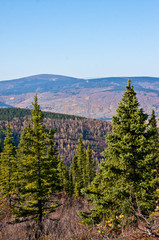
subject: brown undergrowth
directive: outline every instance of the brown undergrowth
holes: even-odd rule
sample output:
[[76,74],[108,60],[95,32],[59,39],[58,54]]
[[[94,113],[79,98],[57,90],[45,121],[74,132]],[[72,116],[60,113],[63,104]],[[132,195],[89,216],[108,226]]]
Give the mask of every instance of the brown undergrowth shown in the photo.
[[[1,207],[0,224],[0,240],[63,240],[105,240],[109,239],[122,240],[140,240],[150,240],[159,239],[159,238],[148,231],[148,229],[145,229],[145,222],[140,222],[137,227],[132,227],[130,226],[119,231],[115,231],[109,226],[105,227],[104,223],[96,226],[93,225],[89,227],[82,225],[80,219],[77,214],[78,211],[87,211],[90,207],[85,199],[76,199],[70,198],[63,194],[58,194],[57,199],[61,204],[60,208],[59,206],[56,211],[44,219],[43,226],[44,226],[42,235],[39,234],[36,223],[30,222],[26,222],[14,224],[10,224],[13,220],[8,207],[3,202],[3,210]],[[159,229],[159,217],[158,213],[153,216],[154,219],[152,229],[153,233]]]

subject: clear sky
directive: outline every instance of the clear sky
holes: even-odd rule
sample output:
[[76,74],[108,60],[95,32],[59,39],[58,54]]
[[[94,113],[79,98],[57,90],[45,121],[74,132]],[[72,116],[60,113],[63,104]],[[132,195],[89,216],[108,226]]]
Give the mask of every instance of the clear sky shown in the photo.
[[5,80],[43,73],[64,75],[82,78],[109,77],[110,76],[153,76],[159,77],[159,0],[0,0],[0,80]]

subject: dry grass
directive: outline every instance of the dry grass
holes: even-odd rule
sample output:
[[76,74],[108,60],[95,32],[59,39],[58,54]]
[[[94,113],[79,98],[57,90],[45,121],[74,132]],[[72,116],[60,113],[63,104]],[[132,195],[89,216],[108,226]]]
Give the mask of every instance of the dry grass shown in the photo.
[[[139,226],[139,228],[132,228],[130,227],[119,233],[111,231],[111,228],[108,228],[104,231],[99,231],[99,228],[94,226],[88,227],[82,225],[78,216],[77,215],[77,211],[79,210],[83,211],[88,210],[89,206],[86,200],[76,199],[72,199],[68,197],[63,195],[59,195],[58,198],[62,205],[53,213],[48,218],[44,219],[44,228],[43,235],[38,236],[38,232],[36,224],[32,222],[28,222],[16,224],[15,225],[7,223],[13,220],[7,207],[8,206],[4,206],[3,210],[3,214],[0,215],[0,240],[37,240],[35,239],[44,240],[108,240],[112,239],[117,240],[135,240],[133,239],[147,240],[158,239],[158,238],[150,236],[144,231],[144,225],[142,222]],[[154,229],[159,226],[159,216],[157,216],[155,222]]]

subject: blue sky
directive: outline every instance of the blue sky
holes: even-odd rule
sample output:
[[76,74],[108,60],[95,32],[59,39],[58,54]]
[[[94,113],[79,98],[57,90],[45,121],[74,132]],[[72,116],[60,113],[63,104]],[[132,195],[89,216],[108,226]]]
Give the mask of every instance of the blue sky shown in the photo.
[[155,76],[159,78],[159,0],[62,0],[0,0],[0,80],[4,80],[22,77],[41,73],[58,74],[83,78],[107,77],[112,76]]

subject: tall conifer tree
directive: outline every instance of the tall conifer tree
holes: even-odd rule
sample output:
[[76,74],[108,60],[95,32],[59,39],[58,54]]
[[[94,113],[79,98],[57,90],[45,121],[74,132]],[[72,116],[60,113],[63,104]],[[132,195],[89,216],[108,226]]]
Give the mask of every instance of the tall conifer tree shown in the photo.
[[16,161],[16,154],[15,147],[12,140],[12,133],[9,128],[9,126],[8,124],[5,132],[4,147],[2,154],[1,152],[1,156],[0,175],[0,188],[4,197],[8,200],[10,208],[12,205],[15,188],[15,173],[17,164]]
[[74,188],[74,192],[76,197],[80,196],[81,194],[81,190],[84,186],[85,177],[86,158],[86,153],[85,155],[84,147],[80,136],[78,143],[78,147],[76,157],[75,155],[72,161],[71,168],[71,171],[72,177]]
[[62,189],[67,193],[69,193],[69,172],[68,168],[65,166],[62,156],[60,159],[59,157],[58,170],[58,174],[60,182],[61,189]]
[[37,95],[35,95],[32,112],[31,125],[25,128],[24,128],[19,146],[18,153],[19,162],[18,163],[19,185],[18,189],[19,191],[18,195],[18,199],[15,211],[17,218],[21,217],[25,217],[29,219],[36,219],[41,231],[42,231],[42,226],[43,216],[47,213],[53,212],[57,204],[51,202],[51,197],[56,191],[58,189],[59,183],[57,171],[57,158],[56,149],[54,148],[53,133],[52,131],[48,134],[43,124],[43,115],[38,104]]
[[71,198],[74,193],[74,186],[73,179],[73,175],[71,171],[71,169],[69,169],[69,189],[68,193]]
[[90,143],[89,143],[87,148],[86,155],[86,160],[85,175],[85,187],[86,187],[91,183],[95,176],[96,172],[96,165],[94,160],[93,159],[92,155],[92,151]]
[[[149,164],[152,160],[151,152],[149,145],[150,135],[147,130],[147,123],[146,123],[148,116],[144,113],[142,109],[139,109],[139,104],[134,90],[130,80],[128,80],[128,85],[121,101],[118,106],[116,116],[113,117],[112,122],[112,133],[107,134],[106,138],[107,148],[104,152],[105,161],[100,164],[99,171],[92,184],[85,191],[88,195],[94,207],[90,213],[82,215],[86,222],[92,221],[92,217],[97,222],[104,218],[108,220],[112,219],[116,220],[120,215],[129,216],[135,209],[140,208],[142,214],[147,214],[155,208],[154,187],[151,187],[150,180],[150,176],[148,181],[145,182],[145,178],[150,172],[148,169]],[[153,177],[151,174],[151,180]],[[153,194],[149,194],[150,191]]]
[[46,169],[48,169],[46,173],[48,178],[47,180],[50,185],[52,189],[52,193],[57,192],[55,191],[61,190],[61,185],[59,175],[58,166],[59,162],[57,150],[57,143],[55,143],[54,138],[55,130],[51,129],[50,130],[47,136],[46,146],[47,148],[47,154]]
[[78,157],[76,156],[74,156],[72,162],[71,166],[70,167],[70,174],[72,182],[73,189],[73,193],[74,193],[76,197],[80,196],[81,184],[81,176],[78,164]]
[[78,143],[78,147],[76,156],[74,156],[73,161],[72,159],[71,170],[72,177],[74,188],[74,192],[76,197],[77,197],[81,195],[81,189],[85,186],[86,178],[86,152],[85,154],[84,148],[81,137],[80,136]]
[[78,144],[77,155],[73,158],[71,166],[71,171],[74,189],[75,196],[77,196],[77,197],[81,195],[81,189],[87,186],[88,186],[93,179],[95,175],[95,163],[92,156],[92,152],[90,144],[89,144],[86,152],[85,153],[84,147],[82,141],[80,136]]
[[[159,135],[158,131],[156,118],[154,109],[152,109],[151,115],[149,120],[148,129],[148,136],[149,134],[148,145],[149,153],[146,159],[147,163],[146,168],[145,183],[148,181],[152,182],[151,183],[151,189],[153,186],[155,191],[156,190],[159,188]],[[147,198],[152,197],[152,196],[150,195],[155,193],[153,191],[149,191]],[[144,184],[148,186],[150,185],[146,184]]]
[[1,143],[0,141],[0,155],[2,151]]
[[78,182],[79,180],[79,185],[80,191],[84,186],[85,179],[86,177],[86,173],[85,168],[86,170],[86,152],[85,154],[83,143],[81,137],[80,137],[78,142],[77,157],[77,161],[78,167],[79,177]]

